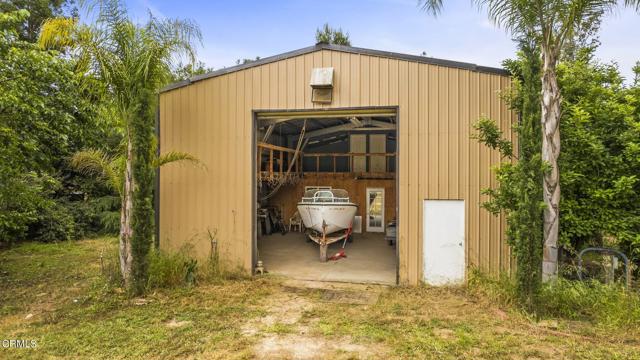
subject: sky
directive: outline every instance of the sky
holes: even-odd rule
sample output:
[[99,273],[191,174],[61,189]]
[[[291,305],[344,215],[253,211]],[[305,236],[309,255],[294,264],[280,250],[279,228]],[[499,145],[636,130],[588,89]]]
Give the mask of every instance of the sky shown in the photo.
[[[348,32],[353,46],[418,55],[425,51],[427,56],[472,63],[485,66],[500,67],[502,60],[514,57],[515,46],[509,34],[493,25],[482,10],[478,10],[469,0],[445,0],[444,12],[437,19],[419,10],[416,0],[259,0],[225,1],[125,0],[133,18],[140,22],[144,22],[149,11],[158,17],[187,18],[199,23],[204,41],[198,51],[198,58],[208,66],[217,69],[234,65],[237,59],[265,57],[313,45],[316,28],[326,23]],[[632,10],[622,8],[604,19],[600,33],[601,45],[595,56],[602,62],[616,62],[627,79],[633,78],[631,68],[640,58],[640,16]]]

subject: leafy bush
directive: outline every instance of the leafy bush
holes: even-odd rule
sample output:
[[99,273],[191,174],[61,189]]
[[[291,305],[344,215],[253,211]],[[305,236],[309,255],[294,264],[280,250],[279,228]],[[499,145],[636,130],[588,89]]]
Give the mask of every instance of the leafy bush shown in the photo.
[[69,240],[75,238],[75,221],[69,210],[61,203],[53,199],[52,195],[60,188],[60,182],[52,176],[45,174],[38,175],[35,171],[10,177],[0,176],[6,186],[0,189],[0,244],[8,244],[27,239],[46,242]]
[[0,245],[9,245],[24,238],[28,230],[30,224],[34,222],[37,218],[37,204],[43,200],[38,187],[31,184],[39,181],[38,177],[33,173],[28,173],[20,175],[11,170],[9,165],[5,168],[3,161],[0,161],[0,191]]
[[[557,69],[563,96],[561,124],[562,132],[562,152],[559,159],[559,165],[562,171],[561,181],[560,244],[570,257],[585,247],[602,246],[620,249],[635,263],[634,272],[639,272],[640,255],[640,154],[640,82],[626,86],[617,66],[600,64],[592,59],[595,48],[580,49],[575,60],[562,62]],[[507,221],[507,235],[517,264],[516,275],[521,303],[534,309],[538,290],[541,286],[542,230],[542,175],[546,168],[540,158],[539,88],[540,56],[525,43],[521,43],[518,59],[505,62],[505,66],[514,75],[511,90],[503,95],[508,105],[520,115],[518,123],[513,125],[518,137],[517,157],[512,156],[513,144],[505,139],[494,121],[482,117],[475,125],[478,140],[485,145],[498,150],[506,160],[494,169],[498,184],[496,188],[482,190],[491,198],[482,205],[494,214],[505,213]],[[640,76],[640,65],[633,70]]]
[[42,203],[46,206],[41,207],[38,211],[37,221],[34,226],[32,237],[33,240],[44,242],[50,242],[70,240],[75,239],[75,223],[73,217],[67,208],[61,204],[52,200],[47,199]]
[[[0,206],[0,245],[8,244],[27,239],[50,241],[68,239],[77,235],[75,223],[81,218],[64,202],[77,189],[68,185],[69,175],[65,172],[67,156],[82,148],[108,145],[114,139],[118,144],[120,136],[115,132],[106,110],[110,105],[102,92],[104,85],[90,72],[76,73],[77,65],[76,60],[58,52],[45,50],[33,42],[27,41],[18,31],[32,16],[27,10],[0,12],[0,109]],[[40,33],[35,26],[32,33]],[[85,229],[81,226],[80,235]]]
[[111,195],[106,195],[100,197],[77,201],[62,201],[62,203],[71,214],[76,225],[76,237],[81,238],[92,237],[98,235],[117,235],[120,224],[120,215],[119,211],[120,203],[120,197]]
[[[636,263],[640,263],[640,162],[640,82],[627,86],[616,64],[600,64],[593,59],[594,49],[583,49],[575,61],[562,63],[558,70],[559,81],[563,92],[563,109],[561,122],[562,134],[562,152],[559,161],[562,172],[561,180],[562,196],[561,203],[560,240],[565,249],[576,252],[587,246],[605,246],[620,249]],[[635,71],[640,75],[640,67],[635,67]]]

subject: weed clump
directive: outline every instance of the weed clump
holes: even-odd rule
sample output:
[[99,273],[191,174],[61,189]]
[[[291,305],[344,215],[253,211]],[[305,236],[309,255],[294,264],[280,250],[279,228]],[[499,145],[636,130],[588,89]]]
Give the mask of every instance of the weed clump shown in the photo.
[[[165,252],[153,247],[148,254],[149,275],[145,285],[145,291],[164,288],[192,287],[200,283],[220,283],[226,280],[242,280],[248,277],[241,268],[221,264],[216,231],[207,230],[206,235],[207,239],[210,243],[210,255],[203,261],[193,255],[193,244],[186,244],[177,252]],[[122,286],[123,282],[120,270],[118,248],[108,250],[101,253],[101,266],[102,274],[108,284],[117,287]]]
[[595,280],[585,282],[568,280],[560,278],[553,282],[544,284],[540,291],[539,311],[546,316],[563,317],[578,320],[586,319],[608,327],[640,326],[640,295],[632,290],[628,290],[619,283],[607,285]]
[[573,320],[586,320],[605,327],[640,327],[640,295],[634,290],[628,289],[618,283],[607,285],[595,280],[587,281],[579,281],[560,278],[542,285],[537,295],[535,308],[531,309],[520,304],[515,280],[507,275],[496,277],[490,276],[477,270],[471,270],[467,289],[471,295],[487,297],[494,302],[507,306],[515,305],[524,311],[539,318],[563,318]]
[[157,249],[152,249],[149,255],[149,277],[146,286],[146,291],[159,288],[170,288],[188,285],[194,285],[196,282],[197,260],[190,258],[185,252],[181,251],[173,253],[164,252]]

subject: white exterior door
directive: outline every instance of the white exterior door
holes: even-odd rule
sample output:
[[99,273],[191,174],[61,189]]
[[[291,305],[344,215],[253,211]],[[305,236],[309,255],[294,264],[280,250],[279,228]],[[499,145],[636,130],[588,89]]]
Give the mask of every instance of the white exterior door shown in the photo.
[[424,200],[423,211],[424,216],[423,223],[423,237],[424,280],[427,284],[436,285],[456,284],[464,282],[465,268],[465,246],[464,242],[465,230],[465,208],[463,200]]
[[366,232],[384,232],[384,216],[385,202],[384,204],[385,193],[384,188],[367,188],[367,203]]

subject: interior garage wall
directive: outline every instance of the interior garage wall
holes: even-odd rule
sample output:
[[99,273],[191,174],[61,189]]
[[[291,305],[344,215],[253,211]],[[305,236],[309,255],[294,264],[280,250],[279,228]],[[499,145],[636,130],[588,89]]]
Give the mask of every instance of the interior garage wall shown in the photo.
[[[510,269],[510,253],[504,237],[505,219],[490,214],[479,206],[485,198],[479,190],[496,184],[489,168],[499,162],[499,154],[484,147],[471,138],[471,124],[482,115],[493,117],[508,136],[514,137],[509,126],[514,117],[497,95],[510,85],[506,75],[482,72],[338,50],[320,49],[313,52],[221,75],[161,93],[160,98],[160,144],[162,152],[173,150],[186,151],[198,157],[206,166],[206,171],[187,165],[171,164],[160,170],[159,236],[161,249],[178,249],[186,243],[192,244],[194,252],[204,257],[209,254],[210,240],[205,236],[207,229],[217,229],[218,244],[228,260],[249,270],[252,265],[252,196],[253,130],[252,109],[304,109],[379,106],[399,106],[399,274],[401,283],[417,284],[422,277],[422,203],[424,199],[466,199],[466,263],[495,273],[500,269]],[[309,77],[313,67],[331,67],[335,68],[333,103],[326,105],[312,104]]]
[[357,180],[348,174],[316,174],[309,175],[305,174],[305,177],[299,182],[294,185],[283,186],[279,192],[269,201],[270,205],[279,207],[283,212],[283,218],[288,225],[288,219],[294,214],[297,209],[297,204],[300,200],[303,194],[306,186],[331,186],[332,188],[343,189],[349,193],[350,200],[359,206],[356,216],[363,216],[363,233],[366,229],[365,222],[366,206],[366,188],[385,188],[385,223],[387,223],[395,217],[396,197],[396,191],[395,186],[397,182],[393,179],[363,179]]

